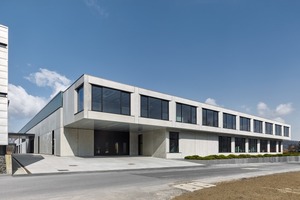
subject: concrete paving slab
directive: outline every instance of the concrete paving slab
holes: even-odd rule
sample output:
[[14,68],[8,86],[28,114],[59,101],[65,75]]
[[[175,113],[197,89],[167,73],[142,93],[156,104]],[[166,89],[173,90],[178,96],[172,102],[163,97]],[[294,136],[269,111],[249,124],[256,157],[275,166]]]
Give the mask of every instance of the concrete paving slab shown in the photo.
[[174,187],[180,189],[185,190],[190,192],[194,192],[194,191],[203,189],[206,188],[213,187],[216,185],[200,182],[189,182],[191,183],[187,183],[176,185],[174,185]]
[[16,159],[32,174],[42,174],[57,173],[80,172],[107,171],[125,170],[146,169],[163,168],[186,167],[200,166],[204,164],[188,162],[183,160],[175,160],[165,159],[150,157],[131,157],[127,156],[123,157],[82,157],[60,157],[51,155],[33,154],[15,154],[14,157]]

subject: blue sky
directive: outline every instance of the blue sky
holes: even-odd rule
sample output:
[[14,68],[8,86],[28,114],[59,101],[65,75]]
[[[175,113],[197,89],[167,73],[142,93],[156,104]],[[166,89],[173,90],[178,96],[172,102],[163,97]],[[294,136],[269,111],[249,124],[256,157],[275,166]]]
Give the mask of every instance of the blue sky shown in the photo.
[[198,101],[212,103],[231,109],[282,121],[292,125],[293,139],[300,140],[300,126],[299,119],[300,95],[299,91],[300,79],[300,1],[294,0],[161,0],[56,0],[0,0],[0,23],[9,27],[9,65],[10,131],[18,131],[57,91],[61,90],[85,73],[116,81]]

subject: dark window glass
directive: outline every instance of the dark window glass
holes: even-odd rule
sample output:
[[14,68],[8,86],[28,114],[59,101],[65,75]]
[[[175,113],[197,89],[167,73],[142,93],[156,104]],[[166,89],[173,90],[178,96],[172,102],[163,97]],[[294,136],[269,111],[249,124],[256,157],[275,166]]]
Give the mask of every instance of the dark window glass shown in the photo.
[[250,131],[250,119],[249,118],[241,117],[240,118],[240,130],[245,131]]
[[270,152],[276,152],[276,141],[275,140],[271,140],[270,143]]
[[202,112],[202,124],[206,126],[209,126],[218,127],[218,112],[213,110],[205,109],[203,107]]
[[235,151],[236,153],[241,152],[245,152],[245,138],[237,138],[236,136],[235,141]]
[[223,128],[232,129],[236,129],[236,116],[234,115],[229,114],[225,113],[223,113]]
[[267,134],[271,134],[272,136],[273,132],[273,124],[271,123],[266,122],[265,125],[265,133]]
[[121,114],[128,115],[130,115],[130,94],[126,92],[121,92]]
[[289,137],[289,127],[284,126],[284,135],[285,137]]
[[130,115],[130,93],[122,91],[104,87],[92,85],[92,110],[95,111],[105,112],[110,113],[117,114]]
[[262,121],[256,120],[254,120],[254,132],[258,133],[262,133]]
[[141,116],[144,117],[148,117],[148,97],[142,96],[141,97]]
[[169,152],[172,153],[179,153],[179,133],[177,132],[170,132],[169,135]]
[[103,112],[113,113],[116,114],[120,114],[120,91],[108,88],[103,88]]
[[153,98],[149,98],[149,118],[158,119],[162,119],[162,109],[161,100],[159,99]]
[[92,86],[92,110],[95,111],[102,111],[102,87]]
[[164,120],[168,120],[169,118],[169,102],[167,101],[161,100],[162,112],[162,119]]
[[141,96],[141,117],[151,118],[156,119],[169,120],[169,103],[168,101],[156,98],[144,96]]
[[83,85],[77,88],[77,112],[79,112],[83,111],[84,105],[84,92]]
[[281,136],[282,134],[282,126],[280,125],[275,124],[275,135]]
[[262,152],[268,152],[267,148],[268,142],[267,140],[260,140],[260,152],[264,153]]
[[176,104],[176,121],[178,122],[189,123],[196,124],[196,107],[183,104],[177,103]]
[[257,139],[250,139],[248,140],[249,142],[249,152],[257,152]]
[[219,136],[219,153],[227,153],[231,152],[231,137]]
[[278,152],[281,152],[281,141],[278,141]]

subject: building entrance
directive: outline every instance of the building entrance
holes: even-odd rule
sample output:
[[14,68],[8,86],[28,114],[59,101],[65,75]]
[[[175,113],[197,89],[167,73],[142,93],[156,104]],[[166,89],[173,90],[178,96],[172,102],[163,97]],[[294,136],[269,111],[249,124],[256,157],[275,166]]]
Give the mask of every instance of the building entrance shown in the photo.
[[104,155],[129,155],[129,132],[123,132],[103,131],[99,131],[95,130],[94,137],[94,154],[95,156]]

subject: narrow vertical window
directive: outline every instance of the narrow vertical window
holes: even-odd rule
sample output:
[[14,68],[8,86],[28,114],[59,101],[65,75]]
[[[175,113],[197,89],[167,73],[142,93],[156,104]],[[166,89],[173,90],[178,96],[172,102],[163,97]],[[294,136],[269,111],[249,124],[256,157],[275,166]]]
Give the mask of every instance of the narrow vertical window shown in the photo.
[[268,134],[272,135],[273,133],[273,124],[271,123],[266,122],[265,125],[265,133]]
[[254,132],[258,133],[262,133],[262,121],[256,120],[254,120]]
[[172,153],[179,153],[179,133],[177,132],[170,132],[169,135],[169,152]]
[[83,111],[84,107],[84,94],[83,85],[81,86],[76,89],[77,91],[77,112],[79,112]]
[[276,123],[275,128],[275,135],[282,136],[282,126],[281,125],[277,125]]
[[240,138],[236,137],[235,140],[235,151],[236,153],[241,152],[245,152],[245,138]]
[[248,140],[249,142],[249,152],[257,152],[257,139],[250,139]]
[[284,135],[285,137],[289,137],[289,127],[285,126],[284,127]]
[[227,153],[231,152],[231,137],[219,136],[219,153]]
[[249,118],[241,117],[240,118],[240,130],[245,131],[250,131],[250,119]]

